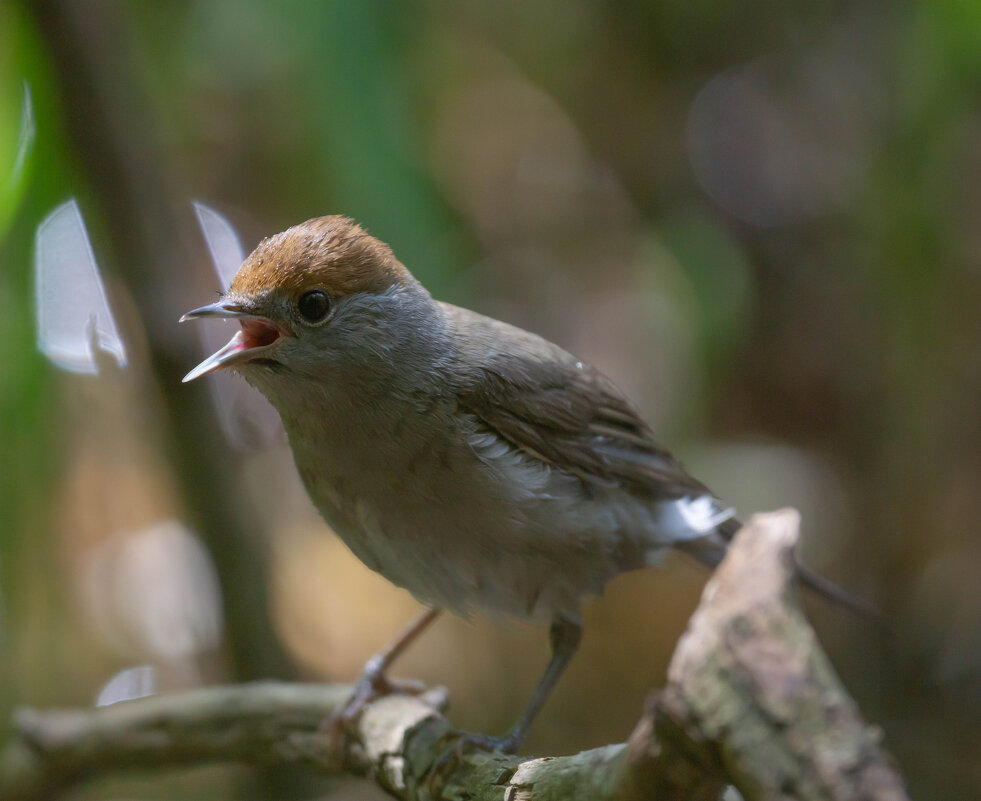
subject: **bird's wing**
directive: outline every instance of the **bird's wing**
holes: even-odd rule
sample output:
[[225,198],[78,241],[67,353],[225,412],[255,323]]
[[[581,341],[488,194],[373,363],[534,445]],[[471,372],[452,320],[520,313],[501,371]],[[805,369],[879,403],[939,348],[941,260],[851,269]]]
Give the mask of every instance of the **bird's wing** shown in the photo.
[[[519,329],[477,315],[467,321],[468,334],[475,334],[475,328],[489,328],[488,336],[465,337],[465,341],[483,343],[484,351],[472,350],[465,361],[476,367],[468,372],[468,380],[459,393],[461,406],[502,439],[529,455],[592,484],[623,487],[635,493],[658,498],[674,498],[707,493],[706,487],[686,473],[671,455],[656,443],[648,426],[608,378],[555,345]],[[499,328],[507,329],[505,337]]]

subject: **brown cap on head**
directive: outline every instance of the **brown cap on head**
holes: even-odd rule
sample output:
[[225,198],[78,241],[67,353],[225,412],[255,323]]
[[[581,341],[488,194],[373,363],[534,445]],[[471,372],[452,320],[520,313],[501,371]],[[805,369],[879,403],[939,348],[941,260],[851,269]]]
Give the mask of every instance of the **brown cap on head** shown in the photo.
[[351,219],[340,215],[331,215],[308,220],[262,241],[241,266],[230,287],[230,295],[254,296],[274,289],[294,294],[313,287],[320,287],[336,298],[360,292],[380,293],[394,285],[412,281],[410,274],[396,258],[388,246],[367,233]]

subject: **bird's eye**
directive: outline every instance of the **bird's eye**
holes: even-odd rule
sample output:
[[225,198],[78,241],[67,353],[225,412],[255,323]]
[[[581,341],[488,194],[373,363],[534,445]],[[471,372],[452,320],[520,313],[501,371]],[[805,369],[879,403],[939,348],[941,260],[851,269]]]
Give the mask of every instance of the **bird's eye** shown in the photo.
[[330,302],[329,298],[325,292],[321,290],[310,290],[302,295],[298,301],[297,307],[301,316],[308,322],[315,323],[322,321],[326,316],[330,306]]

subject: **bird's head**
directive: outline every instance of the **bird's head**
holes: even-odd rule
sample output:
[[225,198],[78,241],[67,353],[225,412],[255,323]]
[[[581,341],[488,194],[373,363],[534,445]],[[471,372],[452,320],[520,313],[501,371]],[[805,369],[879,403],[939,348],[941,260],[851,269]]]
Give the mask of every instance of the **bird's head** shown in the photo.
[[344,361],[355,362],[386,348],[385,339],[394,319],[404,313],[406,294],[417,300],[427,294],[395,257],[388,246],[368,234],[349,218],[336,215],[311,219],[263,241],[243,263],[226,294],[218,302],[189,311],[181,320],[209,317],[234,318],[242,325],[229,342],[187,374],[185,382],[225,368],[233,368],[262,387],[265,378],[284,371],[315,377]]

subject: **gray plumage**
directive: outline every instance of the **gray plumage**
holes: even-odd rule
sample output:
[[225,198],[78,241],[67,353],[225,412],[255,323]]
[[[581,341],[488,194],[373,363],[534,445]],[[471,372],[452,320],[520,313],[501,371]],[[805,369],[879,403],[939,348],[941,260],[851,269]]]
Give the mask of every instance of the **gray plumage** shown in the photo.
[[[268,396],[282,417],[299,471],[312,500],[334,530],[364,563],[424,602],[465,615],[471,611],[541,619],[576,614],[582,597],[595,594],[616,574],[652,563],[675,541],[705,536],[726,515],[715,502],[693,513],[699,529],[681,516],[677,503],[711,497],[652,437],[649,429],[608,379],[560,348],[532,334],[464,309],[434,301],[415,281],[371,296],[350,296],[338,302],[315,363],[252,366],[243,375]],[[281,390],[285,370],[295,374],[287,393]]]

